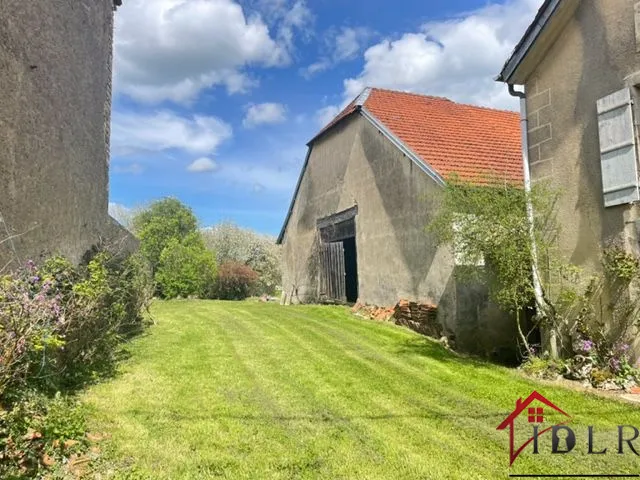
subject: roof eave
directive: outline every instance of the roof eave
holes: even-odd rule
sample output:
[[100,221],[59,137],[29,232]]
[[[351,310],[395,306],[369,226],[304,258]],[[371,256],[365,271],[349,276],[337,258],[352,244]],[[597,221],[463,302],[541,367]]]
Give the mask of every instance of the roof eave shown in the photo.
[[301,185],[302,179],[306,170],[312,148],[311,145],[312,141],[307,144],[308,145],[307,154],[306,154],[302,169],[300,174],[291,200],[289,209],[285,218],[283,225],[276,241],[276,245],[281,245],[284,239],[285,232],[292,214],[296,199]]
[[332,123],[318,132],[315,136],[308,141],[306,145],[309,147],[318,139],[327,133],[333,130],[336,126],[340,124],[346,119],[350,117],[355,113],[359,111],[360,107],[355,105],[355,108],[350,112],[341,117],[339,120]]
[[[535,49],[541,36],[549,30],[550,25],[554,19],[561,17],[556,28],[556,34],[561,28],[565,22],[579,4],[580,0],[546,0],[539,10],[533,22],[528,28],[524,35],[517,45],[498,76],[496,77],[496,81],[512,84],[522,84],[525,82],[528,72],[521,72],[521,67],[527,58]],[[560,11],[564,12],[564,15],[555,15]],[[556,39],[554,37],[551,42]]]

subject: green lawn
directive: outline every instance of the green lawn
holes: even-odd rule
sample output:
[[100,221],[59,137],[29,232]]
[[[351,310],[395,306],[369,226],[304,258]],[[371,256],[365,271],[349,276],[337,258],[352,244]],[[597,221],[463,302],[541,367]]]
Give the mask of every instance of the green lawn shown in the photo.
[[[517,398],[538,390],[574,417],[571,423],[578,435],[578,447],[569,455],[550,455],[549,443],[541,440],[541,455],[523,454],[514,464],[511,473],[640,473],[640,456],[616,454],[615,428],[620,423],[640,426],[640,408],[558,388],[538,385],[508,369],[451,355],[436,343],[400,327],[359,319],[340,307],[282,306],[247,302],[176,301],[155,303],[153,311],[157,324],[130,345],[131,358],[123,364],[121,376],[93,388],[86,394],[93,431],[112,433],[104,448],[116,464],[134,466],[140,477],[157,479],[242,478],[404,479],[445,478],[507,478],[508,468],[508,432],[495,429],[514,407]],[[593,425],[608,438],[597,437],[595,448],[610,447],[607,455],[586,455],[586,425]]]

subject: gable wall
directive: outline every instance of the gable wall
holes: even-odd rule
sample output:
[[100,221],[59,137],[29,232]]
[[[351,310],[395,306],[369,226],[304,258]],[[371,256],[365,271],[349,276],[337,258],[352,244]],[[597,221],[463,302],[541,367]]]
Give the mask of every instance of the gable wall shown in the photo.
[[547,182],[559,189],[562,195],[559,205],[559,220],[561,227],[560,246],[565,255],[574,263],[598,270],[602,246],[616,239],[630,244],[629,231],[625,231],[625,220],[637,214],[628,206],[604,207],[603,203],[596,105],[597,100],[626,86],[625,79],[635,72],[640,72],[640,57],[637,52],[634,12],[635,0],[609,0],[605,1],[582,1],[561,35],[526,83],[529,130],[529,154],[532,179]]
[[314,143],[283,241],[284,271],[283,286],[287,294],[297,290],[297,300],[302,302],[316,300],[318,275],[313,253],[318,243],[316,220],[357,205],[356,234],[360,302],[383,306],[393,305],[402,298],[438,304],[440,320],[467,350],[490,352],[502,341],[513,346],[511,321],[502,318],[487,306],[486,293],[478,289],[456,285],[453,274],[453,258],[448,248],[436,247],[426,228],[433,214],[433,207],[442,188],[400,152],[368,121],[357,114],[344,121]]
[[[124,233],[108,218],[108,157],[113,29],[113,0],[2,0],[0,4],[0,171],[0,213],[10,232],[21,235],[13,241],[21,259],[36,258],[43,252],[61,253],[76,262],[102,236]],[[10,257],[9,251],[0,245],[0,261]]]

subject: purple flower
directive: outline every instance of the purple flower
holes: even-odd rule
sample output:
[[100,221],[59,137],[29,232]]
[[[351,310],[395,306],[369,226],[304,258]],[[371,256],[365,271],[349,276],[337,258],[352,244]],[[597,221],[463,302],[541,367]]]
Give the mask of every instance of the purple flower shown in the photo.
[[621,368],[621,363],[619,359],[615,358],[611,358],[609,361],[609,365],[611,369],[611,371],[615,373],[619,373]]
[[32,277],[31,276],[30,281],[32,283],[37,283],[40,279],[40,277],[36,275]]
[[582,352],[583,351],[589,353],[594,347],[595,346],[593,341],[589,340],[582,340],[581,345]]

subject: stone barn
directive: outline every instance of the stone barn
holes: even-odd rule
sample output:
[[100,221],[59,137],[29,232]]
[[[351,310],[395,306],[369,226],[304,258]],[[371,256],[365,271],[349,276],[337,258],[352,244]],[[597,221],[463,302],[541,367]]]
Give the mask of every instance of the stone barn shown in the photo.
[[42,255],[60,253],[77,263],[95,244],[122,241],[131,249],[133,240],[108,214],[108,179],[114,9],[120,0],[1,0],[0,8],[0,273],[29,258],[36,259]]
[[308,143],[308,153],[278,243],[283,245],[283,287],[287,302],[357,302],[390,307],[403,299],[437,305],[437,319],[446,331],[455,335],[457,344],[464,349],[490,355],[503,347],[515,348],[515,322],[489,304],[486,290],[479,285],[463,284],[455,281],[456,257],[449,247],[436,245],[426,228],[434,214],[432,206],[450,174],[473,182],[492,176],[516,182],[523,182],[521,139],[518,113],[458,104],[447,99],[373,88],[367,88]]

